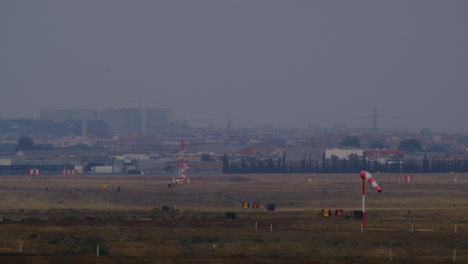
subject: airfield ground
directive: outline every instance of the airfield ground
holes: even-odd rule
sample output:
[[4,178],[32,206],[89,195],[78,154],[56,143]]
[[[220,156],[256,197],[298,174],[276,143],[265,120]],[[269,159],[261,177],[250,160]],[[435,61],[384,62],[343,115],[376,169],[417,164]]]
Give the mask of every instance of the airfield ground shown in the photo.
[[[366,202],[367,224],[363,231],[360,220],[352,218],[352,211],[362,209],[361,182],[358,174],[305,174],[283,175],[277,174],[239,175],[190,175],[191,183],[168,188],[172,175],[70,175],[0,176],[0,241],[0,263],[264,263],[419,263],[468,262],[468,174],[442,174],[412,174],[414,183],[397,183],[398,174],[372,174],[384,191],[379,194],[367,184]],[[242,209],[242,202],[259,203],[260,209]],[[323,216],[322,209],[329,209],[333,214],[328,217]],[[266,211],[266,204],[275,204],[275,211]],[[337,209],[344,210],[341,217],[333,216]],[[235,213],[235,219],[226,219],[226,213]],[[169,211],[161,210],[164,205]]]

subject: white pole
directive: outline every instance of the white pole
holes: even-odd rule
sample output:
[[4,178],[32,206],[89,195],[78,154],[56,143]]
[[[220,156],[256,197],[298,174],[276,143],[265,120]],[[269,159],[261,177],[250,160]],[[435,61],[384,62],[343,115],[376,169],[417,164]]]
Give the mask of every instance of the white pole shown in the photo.
[[273,224],[271,222],[270,229],[270,233],[273,229]]
[[392,249],[390,246],[389,251],[389,259],[391,262],[392,258]]
[[456,261],[456,253],[457,249],[455,248],[454,247],[453,257],[453,261]]
[[99,256],[99,244],[97,244],[97,249],[96,252],[98,258]]
[[365,225],[365,181],[366,180],[362,179],[362,215],[361,228],[361,232],[363,232]]

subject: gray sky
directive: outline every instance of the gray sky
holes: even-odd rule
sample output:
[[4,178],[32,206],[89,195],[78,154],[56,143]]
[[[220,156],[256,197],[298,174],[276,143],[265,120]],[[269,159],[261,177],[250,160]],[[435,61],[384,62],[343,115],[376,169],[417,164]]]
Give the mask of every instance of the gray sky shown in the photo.
[[345,124],[350,127],[372,127],[372,109],[377,108],[379,127],[431,128],[435,131],[468,132],[468,1],[460,0],[327,1],[259,0],[188,0],[184,1],[116,0],[1,0],[0,5],[0,118],[37,117],[41,108],[97,108],[137,106],[139,101],[146,107],[172,107],[175,111],[175,119],[193,120],[192,124],[213,122],[217,126],[226,126],[227,115],[231,115],[234,127],[267,124],[280,127],[292,126]]

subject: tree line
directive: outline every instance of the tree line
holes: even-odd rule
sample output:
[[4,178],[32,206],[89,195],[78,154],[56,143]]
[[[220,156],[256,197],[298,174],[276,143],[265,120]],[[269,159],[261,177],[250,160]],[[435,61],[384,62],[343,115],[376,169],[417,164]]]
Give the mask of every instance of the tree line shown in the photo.
[[401,157],[394,159],[389,159],[383,163],[376,160],[368,160],[365,155],[359,157],[355,154],[350,155],[347,159],[340,159],[336,156],[327,159],[323,153],[322,160],[304,156],[301,161],[290,161],[286,159],[286,153],[280,158],[272,158],[262,159],[254,157],[243,157],[237,161],[231,161],[228,155],[224,155],[223,160],[223,173],[230,174],[257,174],[280,173],[355,173],[363,168],[371,172],[394,173],[436,173],[459,172],[468,172],[468,159],[458,160],[435,159],[435,160],[428,159],[426,154],[423,160],[417,160],[413,158],[407,158]]

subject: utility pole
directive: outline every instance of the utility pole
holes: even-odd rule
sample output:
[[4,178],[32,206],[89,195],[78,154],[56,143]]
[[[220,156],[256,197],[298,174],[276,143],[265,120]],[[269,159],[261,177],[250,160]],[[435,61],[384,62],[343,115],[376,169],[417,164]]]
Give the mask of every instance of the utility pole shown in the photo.
[[373,109],[373,119],[372,126],[373,124],[373,129],[372,133],[374,138],[378,137],[377,136],[377,109]]

